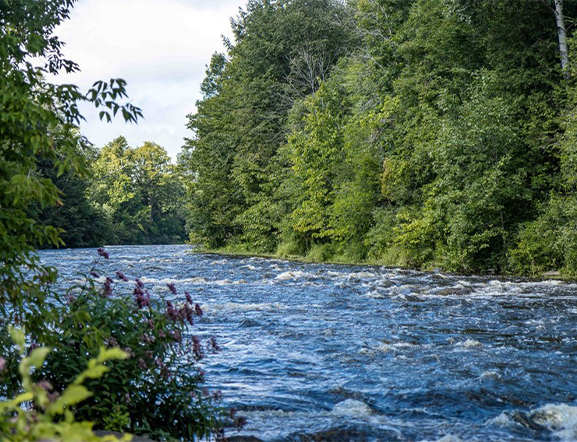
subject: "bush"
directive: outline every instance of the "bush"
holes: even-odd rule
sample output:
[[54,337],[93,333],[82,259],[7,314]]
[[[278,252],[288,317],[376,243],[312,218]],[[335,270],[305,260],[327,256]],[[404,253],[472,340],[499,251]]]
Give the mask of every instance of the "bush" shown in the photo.
[[552,195],[551,199],[544,207],[537,219],[524,225],[520,232],[517,245],[510,253],[509,260],[511,268],[514,272],[529,275],[538,275],[548,271],[560,271],[568,276],[577,276],[577,229],[575,223],[577,215],[577,200],[573,195],[567,196]]
[[[16,442],[27,442],[41,440],[50,440],[54,442],[77,442],[119,441],[115,436],[96,437],[92,431],[92,422],[76,422],[70,407],[80,403],[92,395],[82,384],[85,379],[98,379],[110,369],[104,364],[111,360],[119,360],[127,357],[126,353],[118,349],[108,349],[101,348],[97,357],[89,361],[86,369],[76,377],[70,385],[63,389],[62,394],[54,394],[52,385],[45,381],[34,383],[31,376],[31,370],[40,370],[50,350],[43,347],[32,350],[29,356],[22,359],[19,364],[19,370],[21,377],[21,384],[23,392],[11,400],[0,402],[0,432],[3,441]],[[16,349],[21,357],[25,349],[25,338],[23,332],[10,327],[10,334],[16,345]],[[4,372],[4,359],[0,358],[0,373]],[[126,435],[121,439],[126,442],[131,440],[131,436]]]
[[[197,364],[206,351],[215,351],[219,349],[213,338],[205,345],[189,332],[195,320],[202,316],[200,304],[195,304],[188,293],[183,294],[181,302],[164,301],[152,298],[148,290],[140,280],[135,280],[131,294],[126,288],[130,282],[122,272],[117,272],[114,278],[100,276],[94,268],[85,283],[70,288],[63,297],[53,294],[55,300],[65,301],[56,310],[58,317],[57,326],[32,334],[32,346],[41,345],[53,349],[43,366],[34,372],[34,379],[48,381],[56,392],[62,392],[66,386],[80,374],[90,359],[95,357],[103,346],[111,349],[120,348],[130,357],[115,364],[97,380],[88,379],[82,384],[94,394],[75,407],[75,414],[80,419],[94,422],[97,429],[143,434],[159,439],[179,439],[192,440],[196,437],[207,437],[212,434],[220,435],[222,431],[223,410],[218,407],[218,392],[212,395],[203,388],[203,373]],[[177,288],[169,283],[167,290],[177,296]],[[13,385],[8,395],[17,394],[18,385]],[[99,248],[101,257],[108,258],[107,252]]]
[[308,252],[306,256],[307,259],[314,262],[323,262],[331,260],[335,253],[335,245],[330,243],[326,243],[324,244],[313,244]]
[[302,243],[295,240],[290,239],[280,243],[277,248],[276,253],[279,257],[285,258],[293,256],[301,256],[305,254],[305,248]]

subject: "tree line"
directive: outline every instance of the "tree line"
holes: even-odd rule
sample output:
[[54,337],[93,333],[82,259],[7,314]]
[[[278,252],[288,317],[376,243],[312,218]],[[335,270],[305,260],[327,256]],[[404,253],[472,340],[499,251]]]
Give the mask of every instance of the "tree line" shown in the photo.
[[160,244],[183,243],[186,238],[184,213],[182,207],[185,189],[180,174],[163,147],[151,142],[145,142],[141,147],[131,148],[122,135],[99,149],[89,145],[79,154],[86,159],[88,173],[82,176],[72,171],[59,175],[53,161],[45,159],[38,162],[38,173],[52,181],[60,191],[59,197],[55,204],[45,207],[37,203],[29,206],[28,213],[39,225],[47,225],[58,229],[62,246],[71,247],[90,247],[106,244]]
[[363,261],[465,272],[507,272],[536,274],[551,270],[577,274],[577,174],[576,87],[570,49],[574,43],[572,24],[577,14],[577,1],[443,0],[251,0],[232,22],[234,41],[227,41],[227,52],[214,54],[207,69],[197,110],[187,118],[192,134],[178,160],[186,178],[187,227],[192,241],[214,248],[338,260]]
[[191,134],[174,166],[162,148],[152,142],[132,149],[121,136],[99,150],[84,146],[82,152],[91,173],[80,177],[72,171],[60,174],[47,159],[37,163],[42,175],[54,181],[62,192],[56,207],[33,205],[27,210],[39,225],[56,226],[66,246],[167,243],[189,241],[213,249],[307,257],[316,260],[354,261],[468,272],[536,274],[557,270],[569,275],[577,275],[577,191],[576,72],[570,50],[575,41],[572,24],[577,14],[577,2],[556,0],[347,0],[250,0],[232,21],[233,40],[225,40],[226,52],[214,54],[206,71],[196,112],[187,117]]

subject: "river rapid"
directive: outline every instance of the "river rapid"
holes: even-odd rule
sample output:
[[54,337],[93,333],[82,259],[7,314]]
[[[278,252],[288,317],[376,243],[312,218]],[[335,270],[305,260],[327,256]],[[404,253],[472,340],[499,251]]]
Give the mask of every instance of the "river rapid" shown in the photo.
[[[208,354],[202,362],[210,389],[223,391],[223,405],[237,408],[248,422],[242,432],[228,431],[228,436],[252,435],[266,441],[577,441],[577,283],[460,276],[377,267],[299,263],[272,259],[195,254],[186,246],[120,246],[108,248],[111,259],[102,265],[103,275],[120,269],[130,278],[141,278],[155,296],[181,300],[168,292],[166,283],[174,283],[181,294],[188,290],[205,311],[205,317],[196,323],[194,333],[206,337],[215,336],[222,349],[218,354]],[[40,251],[42,261],[59,269],[60,284],[67,285],[78,279],[78,272],[86,272],[97,254],[92,249]]]

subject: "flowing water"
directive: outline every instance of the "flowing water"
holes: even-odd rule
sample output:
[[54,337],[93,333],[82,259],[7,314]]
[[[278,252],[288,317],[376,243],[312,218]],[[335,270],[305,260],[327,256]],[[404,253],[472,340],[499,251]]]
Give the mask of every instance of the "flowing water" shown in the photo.
[[[122,269],[130,278],[140,277],[155,295],[170,298],[165,284],[173,282],[181,293],[186,290],[203,306],[206,316],[195,325],[197,335],[216,337],[223,350],[202,360],[210,388],[222,390],[225,405],[237,408],[249,423],[240,433],[231,430],[228,435],[253,435],[265,441],[533,441],[577,441],[577,284],[554,281],[539,282],[488,277],[468,277],[376,267],[296,263],[279,260],[192,254],[186,246],[148,246],[144,247],[110,247],[111,260],[104,266],[111,272]],[[95,255],[94,250],[42,251],[43,262],[58,267],[63,284],[78,279],[77,272],[86,270]]]

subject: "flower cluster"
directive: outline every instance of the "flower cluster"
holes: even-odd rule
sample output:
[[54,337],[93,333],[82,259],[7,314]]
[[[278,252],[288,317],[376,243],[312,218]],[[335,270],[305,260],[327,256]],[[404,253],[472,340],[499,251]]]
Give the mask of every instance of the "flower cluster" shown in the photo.
[[[191,326],[194,325],[194,316],[202,317],[203,313],[202,309],[199,304],[195,304],[191,296],[188,292],[185,292],[185,301],[179,309],[175,308],[174,304],[169,300],[167,301],[167,308],[166,313],[168,318],[174,321],[188,322]],[[169,283],[167,286],[172,294],[177,294],[177,289],[173,283]]]
[[[142,280],[117,271],[110,278],[100,274],[96,267],[91,269],[87,284],[83,288],[71,308],[90,310],[90,317],[96,322],[105,324],[106,335],[99,333],[97,339],[84,340],[84,336],[78,340],[82,347],[89,346],[102,338],[101,344],[108,348],[122,348],[130,356],[108,373],[106,379],[115,379],[115,386],[122,385],[117,394],[117,398],[125,398],[121,405],[136,426],[143,423],[142,413],[147,393],[154,397],[159,388],[164,391],[168,406],[155,409],[153,414],[145,412],[147,422],[154,422],[161,427],[164,418],[158,417],[159,410],[166,410],[166,421],[172,419],[173,407],[182,407],[182,416],[188,416],[186,422],[195,421],[198,412],[193,408],[200,406],[188,400],[191,396],[203,397],[206,408],[203,412],[210,413],[217,409],[215,405],[220,399],[220,394],[204,393],[201,385],[204,381],[203,374],[197,363],[206,353],[221,350],[214,338],[205,341],[190,333],[191,328],[205,312],[187,291],[181,294],[174,283],[167,283],[165,297],[159,296]],[[81,411],[88,420],[103,420],[98,409],[87,404]],[[97,387],[92,402],[108,403],[109,397]],[[103,249],[98,249],[99,256],[107,259],[111,256]],[[80,352],[90,352],[88,348],[82,348]],[[83,330],[82,334],[91,333],[91,330]],[[129,290],[124,283],[133,284]],[[204,424],[195,422],[199,428]],[[184,440],[191,440],[188,434]],[[135,387],[139,393],[134,395]],[[183,424],[180,428],[189,428]],[[181,401],[179,397],[187,398]]]
[[147,289],[144,288],[144,283],[140,279],[136,279],[136,285],[133,292],[134,299],[139,309],[146,307],[150,307],[150,294]]
[[107,297],[111,296],[113,292],[112,289],[113,280],[110,277],[106,277],[105,281],[103,284],[103,296]]
[[98,255],[106,259],[109,259],[109,253],[103,248],[101,247],[97,249],[97,253],[100,254]]

